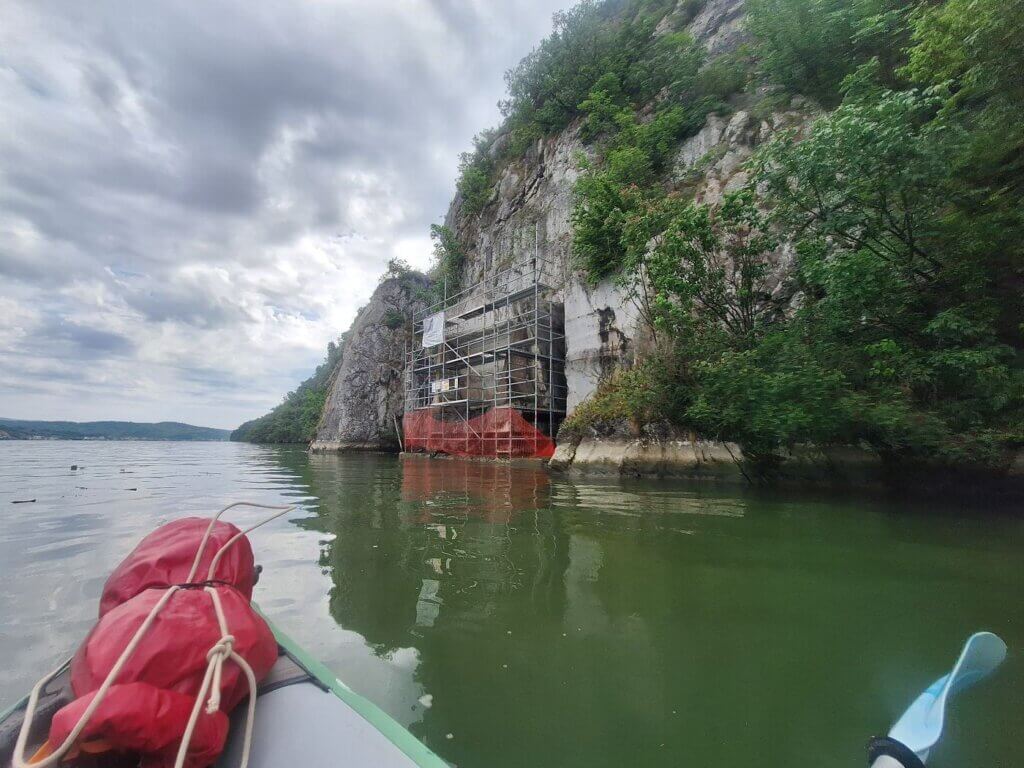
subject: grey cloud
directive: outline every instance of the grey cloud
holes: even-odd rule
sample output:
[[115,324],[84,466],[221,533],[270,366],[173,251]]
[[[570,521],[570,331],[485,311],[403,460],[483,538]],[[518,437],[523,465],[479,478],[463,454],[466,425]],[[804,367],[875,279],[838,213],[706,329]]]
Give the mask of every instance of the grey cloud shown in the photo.
[[124,356],[134,351],[135,345],[133,341],[122,334],[59,319],[53,319],[36,332],[37,343],[41,345],[47,344],[59,346],[64,352],[64,356],[74,359],[91,359]]
[[[422,264],[429,258],[428,226],[442,217],[453,189],[457,157],[477,131],[496,121],[503,74],[547,32],[551,13],[572,0],[412,0],[358,1],[233,0],[63,3],[16,0],[6,4],[0,32],[0,87],[5,129],[0,132],[0,298],[43,313],[40,321],[0,357],[33,364],[0,380],[0,411],[29,409],[39,419],[59,410],[50,393],[27,395],[50,360],[65,359],[51,370],[53,380],[75,373],[74,360],[107,361],[101,370],[77,373],[83,418],[186,418],[228,427],[273,405],[319,362],[325,343],[341,333],[399,241],[424,240]],[[124,400],[116,398],[118,377],[139,391]],[[219,394],[216,409],[194,394],[205,389]]]

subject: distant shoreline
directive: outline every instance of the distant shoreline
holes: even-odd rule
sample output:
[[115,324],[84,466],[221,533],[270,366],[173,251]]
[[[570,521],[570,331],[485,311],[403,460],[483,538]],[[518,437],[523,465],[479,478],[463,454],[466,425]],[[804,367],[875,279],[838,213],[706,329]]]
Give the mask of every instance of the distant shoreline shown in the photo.
[[0,418],[0,440],[22,440],[127,441],[172,441],[191,442],[204,441],[211,442],[228,441],[231,430],[197,426],[178,422],[160,422],[152,423],[121,421],[74,422],[68,421],[37,421]]
[[0,442],[233,442],[227,439],[215,438],[176,438],[154,437],[60,437],[43,436],[15,437],[0,435]]

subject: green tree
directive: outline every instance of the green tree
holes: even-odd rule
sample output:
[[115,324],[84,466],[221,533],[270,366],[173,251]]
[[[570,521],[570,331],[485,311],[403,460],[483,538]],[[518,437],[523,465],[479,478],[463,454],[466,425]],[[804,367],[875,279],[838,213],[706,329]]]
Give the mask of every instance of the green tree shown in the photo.
[[1004,284],[1015,282],[1017,272],[1005,256],[1009,232],[998,212],[991,217],[978,210],[980,191],[964,185],[955,173],[956,161],[970,144],[961,127],[938,114],[935,99],[913,91],[895,92],[871,86],[867,70],[851,85],[845,104],[815,123],[809,138],[782,137],[761,152],[754,181],[774,207],[776,224],[797,237],[799,276],[808,300],[793,322],[824,369],[839,372],[863,411],[854,433],[888,455],[997,463],[1001,445],[1012,439],[1020,422],[1021,394],[1019,301],[1001,302]]
[[842,100],[841,86],[845,78],[867,61],[876,57],[882,66],[881,72],[891,85],[897,69],[905,61],[905,42],[908,34],[907,15],[914,4],[911,0],[748,0],[747,26],[755,39],[755,51],[762,74],[770,83],[783,86],[789,91],[811,96],[827,106],[834,106]]
[[912,17],[912,42],[905,74],[922,86],[935,88],[946,95],[945,109],[947,116],[968,128],[972,139],[969,154],[958,170],[965,176],[1015,199],[1010,205],[1014,205],[1024,191],[1024,125],[1019,117],[1024,95],[1024,0],[948,0],[942,3],[922,5]]
[[764,217],[755,205],[752,192],[745,190],[729,194],[719,207],[690,203],[674,212],[656,246],[650,250],[644,268],[656,296],[658,320],[680,337],[697,333],[704,338],[712,336],[725,338],[729,347],[745,348],[755,343],[766,326],[780,318],[779,308],[773,304],[769,283],[771,254],[777,246],[775,239],[769,235]]
[[454,232],[448,226],[433,224],[431,228],[430,235],[433,242],[434,252],[434,261],[433,272],[435,291],[446,287],[449,295],[458,291],[462,280],[462,272],[465,261],[465,252]]

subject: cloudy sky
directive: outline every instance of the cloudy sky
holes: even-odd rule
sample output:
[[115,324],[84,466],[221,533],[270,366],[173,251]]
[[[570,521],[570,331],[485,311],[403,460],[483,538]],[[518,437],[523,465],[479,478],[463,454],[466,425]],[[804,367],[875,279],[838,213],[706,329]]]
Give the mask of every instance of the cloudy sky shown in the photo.
[[0,0],[0,416],[35,419],[181,421],[228,428],[264,412],[314,370],[328,341],[346,329],[391,256],[423,268],[430,261],[429,224],[440,220],[453,193],[457,157],[478,130],[498,122],[503,73],[550,30],[550,14],[571,0],[148,0],[142,2]]

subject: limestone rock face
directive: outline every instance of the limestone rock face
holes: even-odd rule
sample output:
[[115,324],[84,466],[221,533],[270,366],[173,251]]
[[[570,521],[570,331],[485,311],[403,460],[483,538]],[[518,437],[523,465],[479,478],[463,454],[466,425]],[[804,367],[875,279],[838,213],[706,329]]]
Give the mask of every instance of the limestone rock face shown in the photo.
[[[593,157],[595,148],[582,142],[578,121],[557,135],[538,140],[528,151],[502,168],[483,209],[477,213],[466,211],[459,196],[452,202],[445,221],[467,254],[461,282],[469,287],[513,264],[521,264],[536,256],[542,263],[545,282],[555,289],[565,309],[567,405],[569,413],[617,368],[630,366],[644,353],[646,331],[639,312],[620,287],[609,281],[594,286],[586,283],[571,263],[573,188],[582,171],[582,160]],[[402,413],[402,352],[405,342],[404,330],[382,327],[381,320],[389,309],[410,312],[415,300],[385,282],[354,324],[318,432],[315,448],[395,448],[397,441],[392,421]],[[727,115],[710,114],[701,130],[678,147],[671,176],[672,185],[701,202],[718,203],[724,194],[743,185],[747,178],[742,166],[758,146],[780,130],[805,126],[818,110],[799,98],[777,105],[768,91]],[[708,48],[710,58],[729,52],[745,41],[743,0],[707,0],[686,27],[690,34]],[[776,253],[776,291],[782,303],[791,299],[785,280],[793,254],[785,245]],[[674,15],[685,17],[693,3],[681,0]],[[496,153],[509,139],[500,135],[491,147]],[[654,34],[668,32],[668,24]]]
[[448,212],[446,223],[455,233],[467,254],[463,275],[463,285],[472,285],[514,263],[520,263],[536,254],[549,265],[548,282],[563,283],[571,274],[570,262],[572,233],[570,218],[573,204],[573,188],[580,174],[579,159],[594,153],[579,140],[579,124],[573,124],[557,136],[541,139],[522,157],[511,162],[501,170],[490,200],[479,214],[470,214],[463,209],[460,198],[455,198]]
[[[748,40],[748,36],[743,26],[745,0],[708,0],[687,27],[688,31],[695,40],[704,44],[711,57],[732,51]],[[679,3],[681,7],[686,4],[684,0]]]
[[408,332],[408,318],[424,306],[423,292],[430,284],[420,276],[408,275],[383,281],[355,320],[346,338],[342,358],[335,371],[326,404],[311,449],[315,451],[338,450],[398,450],[399,443],[393,422],[402,418],[404,401],[403,371]]
[[[543,260],[548,284],[557,289],[565,308],[567,404],[569,413],[618,367],[630,367],[643,352],[646,331],[639,312],[621,288],[609,280],[594,287],[583,281],[571,262],[573,189],[581,171],[581,160],[592,158],[596,149],[581,142],[577,122],[558,135],[540,140],[524,156],[508,164],[500,173],[489,200],[480,213],[465,212],[458,197],[450,207],[445,223],[454,231],[467,254],[462,284],[471,285],[511,264],[523,262],[535,254]],[[756,116],[753,110],[740,109],[729,115],[710,114],[701,131],[681,144],[673,165],[672,184],[699,202],[718,203],[726,192],[742,187],[748,178],[742,166],[760,145],[778,131],[805,126],[818,112],[810,103],[798,98],[768,111],[766,117]],[[686,27],[689,33],[709,49],[709,59],[728,52],[747,40],[743,20],[744,0],[708,0]],[[775,290],[782,302],[790,300],[786,278],[792,259],[792,250],[784,244],[775,256],[776,268]],[[681,0],[674,15],[685,15],[688,2]],[[767,104],[772,93],[759,94]]]
[[741,109],[729,115],[710,114],[700,131],[682,143],[676,155],[672,173],[672,182],[678,187],[692,190],[695,201],[713,204],[719,203],[725,193],[741,188],[748,181],[748,175],[743,166],[753,155],[756,149],[780,131],[791,130],[803,131],[821,111],[804,98],[792,97],[786,107],[773,110],[765,117],[755,117],[751,111]]

